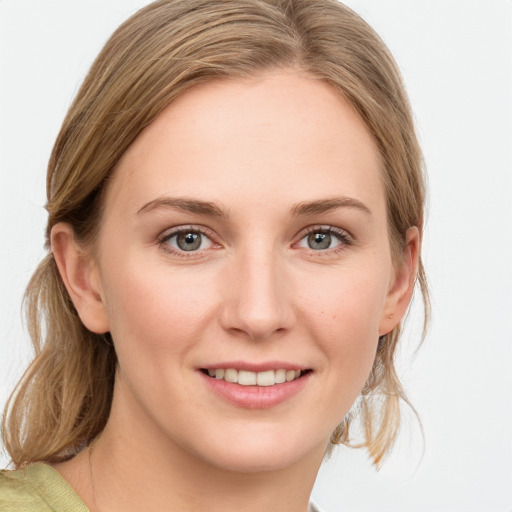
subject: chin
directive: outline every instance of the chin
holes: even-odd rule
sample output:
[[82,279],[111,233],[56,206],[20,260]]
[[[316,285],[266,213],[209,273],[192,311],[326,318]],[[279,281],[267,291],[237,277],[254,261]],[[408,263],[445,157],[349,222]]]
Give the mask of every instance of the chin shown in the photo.
[[311,437],[296,436],[297,432],[291,432],[292,427],[288,427],[285,435],[276,435],[273,431],[254,432],[250,435],[231,436],[220,444],[218,439],[214,440],[198,454],[204,462],[227,471],[249,473],[279,471],[296,465],[303,461],[308,460],[310,465],[312,459],[318,459],[318,464],[320,464],[330,439],[330,435],[315,445],[311,443]]

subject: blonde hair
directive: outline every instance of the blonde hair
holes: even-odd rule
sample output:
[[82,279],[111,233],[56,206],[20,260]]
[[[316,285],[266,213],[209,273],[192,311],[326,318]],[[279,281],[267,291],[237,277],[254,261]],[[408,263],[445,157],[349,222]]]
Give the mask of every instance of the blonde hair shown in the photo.
[[[390,241],[396,264],[400,259],[407,229],[416,225],[422,231],[424,200],[424,182],[421,153],[415,133],[410,108],[396,64],[380,38],[358,15],[334,0],[161,0],[146,6],[117,29],[94,62],[65,119],[51,155],[47,177],[47,249],[52,226],[61,221],[71,224],[80,243],[93,244],[102,215],[103,193],[107,182],[121,156],[142,130],[152,122],[170,102],[195,85],[222,78],[249,78],[275,68],[296,68],[330,84],[354,107],[366,124],[381,152],[387,201]],[[5,445],[17,467],[39,460],[62,461],[75,455],[101,432],[109,416],[117,358],[109,334],[97,335],[84,328],[66,291],[51,252],[38,267],[27,288],[25,302],[29,330],[35,350],[35,357],[8,403],[2,427]],[[377,465],[392,445],[400,423],[400,400],[407,400],[394,368],[394,356],[400,332],[400,326],[379,341],[375,362],[360,399],[360,410],[365,438],[364,443]],[[331,442],[349,444],[350,414],[332,434]],[[427,311],[428,297],[424,270],[421,261],[417,278]]]

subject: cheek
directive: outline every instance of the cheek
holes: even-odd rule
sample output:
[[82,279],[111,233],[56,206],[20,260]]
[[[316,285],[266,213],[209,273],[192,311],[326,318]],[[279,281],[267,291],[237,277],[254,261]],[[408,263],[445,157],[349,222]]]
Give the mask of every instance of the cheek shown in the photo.
[[164,354],[174,353],[179,354],[182,347],[192,345],[199,339],[200,334],[212,313],[213,304],[204,287],[200,286],[199,279],[191,278],[190,274],[156,266],[152,267],[140,262],[125,260],[121,269],[117,264],[115,272],[108,273],[109,279],[106,285],[106,300],[111,332],[121,359],[125,351],[129,356],[135,354],[144,358],[144,353],[157,363]]
[[[356,401],[368,379],[374,363],[378,340],[378,324],[368,314],[368,307],[358,307],[357,303],[339,297],[338,308],[330,312],[329,321],[329,329],[325,328],[323,337],[317,336],[320,347],[324,354],[324,364],[320,368],[319,374],[322,378],[322,393],[319,398],[318,410],[323,410],[329,435],[343,419]],[[320,322],[324,327],[327,322]]]
[[358,268],[353,266],[323,279],[316,278],[305,284],[301,293],[303,304],[301,309],[310,316],[310,323],[317,331],[325,333],[323,337],[326,341],[337,345],[337,341],[343,341],[348,344],[352,341],[358,344],[365,339],[377,340],[380,321],[384,308],[387,291],[387,280],[381,276],[387,275],[384,269],[377,268],[372,271],[367,268]]
[[388,275],[385,268],[377,267],[373,271],[369,271],[369,265],[359,268],[353,267],[330,280],[324,282],[316,280],[316,286],[308,288],[316,292],[303,295],[304,299],[302,310],[307,317],[304,323],[310,331],[310,335],[316,339],[325,356],[326,366],[330,371],[329,377],[332,381],[334,388],[351,390],[349,396],[356,396],[366,381],[373,364],[379,336],[379,327],[387,292],[387,280],[382,277]]

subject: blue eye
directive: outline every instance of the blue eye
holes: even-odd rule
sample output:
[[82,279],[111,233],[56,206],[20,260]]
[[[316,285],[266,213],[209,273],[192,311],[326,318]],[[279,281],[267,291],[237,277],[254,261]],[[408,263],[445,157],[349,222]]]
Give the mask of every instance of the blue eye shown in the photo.
[[339,241],[333,238],[330,234],[326,233],[320,233],[319,232],[308,235],[307,240],[308,247],[315,250],[323,250],[331,248],[332,241],[339,242]]
[[298,245],[301,247],[307,248],[316,251],[324,251],[337,248],[342,245],[348,245],[350,242],[348,235],[341,231],[336,230],[331,227],[329,228],[316,228],[312,230],[305,236],[301,239]]
[[169,234],[161,241],[170,246],[177,251],[190,252],[212,248],[213,243],[208,236],[198,230],[190,229],[185,229]]

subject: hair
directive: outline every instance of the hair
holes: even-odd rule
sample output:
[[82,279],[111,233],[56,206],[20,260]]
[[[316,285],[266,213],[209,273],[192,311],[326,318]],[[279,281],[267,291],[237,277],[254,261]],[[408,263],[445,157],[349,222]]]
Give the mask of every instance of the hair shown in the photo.
[[[47,176],[47,213],[46,246],[48,253],[29,282],[25,297],[27,323],[35,351],[34,359],[7,403],[2,426],[4,442],[16,468],[40,460],[58,463],[75,455],[101,433],[109,416],[117,361],[110,334],[99,335],[88,331],[81,322],[59,275],[50,245],[51,228],[58,222],[70,223],[80,244],[94,243],[102,215],[104,191],[119,159],[139,134],[176,98],[197,85],[221,79],[248,79],[276,69],[296,69],[331,85],[359,114],[380,150],[387,207],[390,244],[395,265],[400,262],[407,229],[416,225],[422,233],[425,192],[422,155],[415,132],[411,111],[398,68],[382,40],[356,13],[334,0],[159,0],[140,10],[115,31],[93,64],[67,114],[51,154]],[[361,394],[357,410],[365,439],[357,446],[365,446],[377,466],[393,444],[400,425],[400,403],[407,400],[394,367],[394,357],[400,334],[400,325],[379,340],[374,366]],[[351,445],[350,427],[355,418],[349,413],[332,434],[331,443]],[[424,300],[425,320],[428,316],[428,289],[421,258],[416,279]]]

